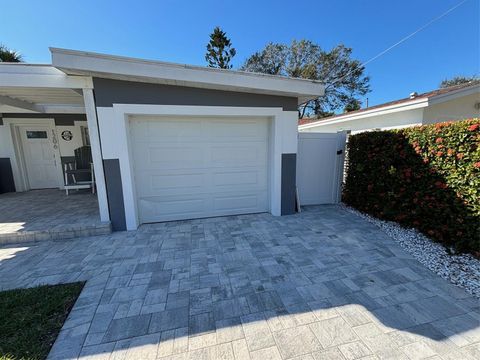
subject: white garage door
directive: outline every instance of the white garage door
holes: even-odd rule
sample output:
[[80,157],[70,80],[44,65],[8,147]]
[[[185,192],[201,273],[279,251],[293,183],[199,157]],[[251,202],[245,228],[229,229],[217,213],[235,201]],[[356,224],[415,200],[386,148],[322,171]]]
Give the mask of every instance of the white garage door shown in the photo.
[[263,212],[268,211],[268,120],[260,118],[174,118],[137,116],[131,118],[130,124],[137,203],[140,223],[145,223],[226,215]]

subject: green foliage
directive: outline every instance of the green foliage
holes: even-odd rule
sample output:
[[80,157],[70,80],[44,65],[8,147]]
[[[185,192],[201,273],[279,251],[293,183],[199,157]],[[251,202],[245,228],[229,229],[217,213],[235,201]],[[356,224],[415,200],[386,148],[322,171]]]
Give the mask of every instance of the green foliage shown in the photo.
[[207,46],[207,52],[205,58],[208,63],[209,67],[228,69],[232,68],[232,65],[230,63],[231,59],[235,56],[236,52],[235,48],[232,47],[231,40],[227,37],[225,32],[218,27],[216,27],[213,32],[210,36],[210,40]]
[[444,79],[440,84],[440,88],[445,88],[458,85],[470,83],[473,84],[471,85],[480,83],[480,79],[476,76],[467,77],[463,76],[456,76],[450,79]]
[[358,102],[358,98],[370,92],[369,77],[364,75],[364,68],[358,60],[352,59],[352,49],[341,44],[328,51],[323,50],[319,45],[307,40],[293,41],[290,45],[270,43],[261,51],[255,53],[246,60],[240,70],[308,79],[322,81],[325,85],[325,95],[300,106],[300,118],[307,114],[311,116],[323,117],[343,109],[349,104]]
[[366,132],[350,136],[348,147],[349,162],[343,197],[344,202],[357,209],[384,220],[395,221],[407,227],[414,227],[432,239],[463,252],[467,251],[479,255],[480,249],[480,119],[473,119],[457,122],[441,123],[398,130]]
[[0,62],[22,62],[22,58],[21,54],[13,50],[9,49],[5,46],[0,44]]
[[353,99],[351,101],[347,103],[344,109],[344,112],[348,113],[349,112],[359,110],[361,109],[361,103],[359,100]]
[[82,281],[77,283],[41,286],[33,288],[12,290],[0,292],[0,335],[0,360],[32,359],[45,359],[71,309],[84,286]]

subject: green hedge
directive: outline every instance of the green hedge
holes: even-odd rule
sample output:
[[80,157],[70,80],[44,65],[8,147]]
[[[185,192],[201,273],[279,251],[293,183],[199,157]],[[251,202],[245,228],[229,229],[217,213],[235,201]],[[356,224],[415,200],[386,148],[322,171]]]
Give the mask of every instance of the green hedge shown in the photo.
[[462,252],[470,252],[479,256],[480,245],[480,119],[472,119],[458,122],[441,123],[399,130],[366,132],[351,136],[348,145],[348,159],[346,183],[343,192],[343,201],[352,207],[381,219],[397,222],[406,227],[414,227],[432,239]]

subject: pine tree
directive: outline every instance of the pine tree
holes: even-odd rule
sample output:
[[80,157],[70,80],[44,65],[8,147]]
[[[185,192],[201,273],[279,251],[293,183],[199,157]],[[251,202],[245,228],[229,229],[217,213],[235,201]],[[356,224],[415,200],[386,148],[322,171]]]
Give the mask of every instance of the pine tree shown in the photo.
[[210,36],[210,40],[207,46],[207,52],[205,58],[208,63],[209,67],[226,69],[230,69],[233,67],[230,63],[231,59],[235,56],[236,52],[235,48],[233,48],[230,39],[225,35],[227,34],[218,27],[215,27],[214,31]]

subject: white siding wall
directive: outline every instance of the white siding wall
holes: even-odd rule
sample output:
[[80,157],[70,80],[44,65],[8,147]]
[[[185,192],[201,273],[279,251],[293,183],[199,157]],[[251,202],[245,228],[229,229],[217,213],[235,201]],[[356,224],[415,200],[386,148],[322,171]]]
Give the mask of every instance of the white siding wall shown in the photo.
[[11,144],[10,134],[10,130],[8,126],[6,125],[0,125],[0,158],[4,158],[9,157]]
[[475,109],[475,104],[480,102],[480,93],[467,96],[461,97],[438,104],[432,104],[424,110],[424,124],[428,124],[453,120],[459,120],[476,117],[480,117],[480,113],[479,110]]
[[[74,150],[82,146],[83,146],[81,130],[81,126],[87,126],[87,121],[75,121],[73,126],[56,126],[56,129],[58,136],[60,152],[61,156],[74,156]],[[69,141],[64,140],[61,136],[62,132],[66,130],[72,131],[73,138]]]

